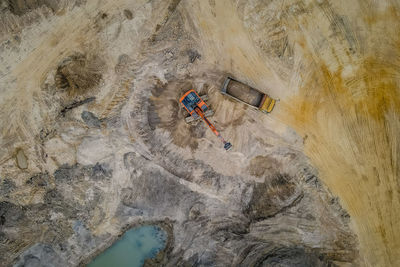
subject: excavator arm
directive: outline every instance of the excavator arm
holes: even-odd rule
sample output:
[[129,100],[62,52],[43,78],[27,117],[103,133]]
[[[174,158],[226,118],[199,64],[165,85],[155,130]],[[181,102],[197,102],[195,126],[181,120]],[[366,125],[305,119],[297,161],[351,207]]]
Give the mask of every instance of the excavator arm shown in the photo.
[[198,106],[197,108],[196,106],[195,111],[203,120],[209,127],[218,138],[223,142],[225,150],[229,151],[232,147],[231,143],[226,141],[222,136],[217,130],[214,125],[210,122],[204,114],[204,113]]

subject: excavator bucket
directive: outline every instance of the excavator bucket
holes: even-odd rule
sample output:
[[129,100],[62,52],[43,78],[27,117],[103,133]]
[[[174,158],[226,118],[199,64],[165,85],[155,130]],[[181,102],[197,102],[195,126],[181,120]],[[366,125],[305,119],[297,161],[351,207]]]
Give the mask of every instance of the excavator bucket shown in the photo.
[[226,142],[224,145],[224,149],[227,151],[231,150],[232,148],[232,144],[230,142]]

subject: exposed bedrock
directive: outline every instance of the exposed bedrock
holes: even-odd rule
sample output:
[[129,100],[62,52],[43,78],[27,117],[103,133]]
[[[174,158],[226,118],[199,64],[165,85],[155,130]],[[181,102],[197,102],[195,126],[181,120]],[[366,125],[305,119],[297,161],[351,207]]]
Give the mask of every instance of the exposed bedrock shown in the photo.
[[[38,175],[29,180],[39,188],[47,188],[43,198],[44,204],[19,206],[6,202],[2,203],[2,239],[7,245],[2,252],[12,257],[12,251],[21,245],[15,231],[26,229],[26,225],[31,225],[26,239],[41,243],[32,247],[17,259],[19,265],[44,261],[51,263],[64,262],[68,265],[74,265],[87,260],[87,256],[96,254],[115,239],[115,234],[132,225],[140,223],[169,220],[172,226],[168,234],[173,241],[171,247],[162,262],[166,266],[182,265],[209,266],[259,266],[279,264],[283,266],[302,265],[328,266],[339,263],[354,261],[357,255],[355,238],[348,228],[348,217],[332,196],[321,187],[313,173],[293,151],[290,155],[291,160],[274,166],[272,175],[263,175],[259,182],[251,181],[240,175],[228,176],[217,172],[204,161],[183,160],[180,155],[174,154],[165,147],[152,154],[145,145],[158,135],[150,130],[143,134],[146,139],[141,148],[126,147],[116,138],[120,133],[110,137],[90,138],[79,147],[78,153],[84,154],[95,146],[114,147],[115,151],[98,163],[90,165],[63,165],[51,175],[55,186],[45,187],[43,180],[48,179],[46,174]],[[101,227],[105,220],[113,220],[109,230],[99,234],[96,228]],[[135,118],[145,119],[139,112]],[[294,172],[280,173],[284,169]],[[272,167],[266,166],[265,174]],[[38,225],[32,233],[32,225]],[[113,214],[108,213],[108,209],[114,210]],[[175,167],[171,172],[172,161]],[[162,159],[167,155],[169,160]]]

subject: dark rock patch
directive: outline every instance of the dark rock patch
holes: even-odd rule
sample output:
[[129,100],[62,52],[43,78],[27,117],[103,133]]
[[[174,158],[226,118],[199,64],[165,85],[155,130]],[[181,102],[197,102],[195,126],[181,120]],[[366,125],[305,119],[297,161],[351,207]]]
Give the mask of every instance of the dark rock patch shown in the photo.
[[111,178],[112,174],[112,170],[107,168],[104,164],[101,164],[97,163],[92,167],[91,172],[91,178],[95,180],[101,180],[109,178]]
[[43,173],[39,173],[33,176],[26,181],[26,184],[33,185],[41,187],[45,187],[49,185],[50,181],[50,176],[48,172],[41,172]]
[[101,121],[96,115],[91,112],[88,111],[84,111],[81,113],[81,117],[84,122],[90,127],[100,128],[101,126]]
[[128,20],[132,20],[133,19],[133,15],[131,11],[127,9],[126,8],[123,12],[125,16]]
[[19,222],[21,220],[25,217],[25,211],[23,207],[12,203],[11,202],[3,201],[4,202],[0,202],[0,226],[10,227],[12,226],[16,226]]
[[189,59],[190,63],[194,63],[196,60],[197,59],[201,59],[201,55],[198,52],[198,51],[190,49],[187,52]]
[[76,181],[84,179],[86,176],[94,180],[102,180],[107,179],[112,177],[112,170],[106,164],[98,163],[98,162],[94,165],[89,165],[83,166],[78,164],[72,165],[64,164],[58,169],[54,172],[54,176],[56,183],[67,183],[74,180]]
[[81,175],[83,175],[82,174],[79,169],[79,166],[77,165],[69,166],[71,165],[65,164],[58,169],[54,172],[54,175],[56,182],[61,181],[66,182],[74,179]]
[[64,198],[59,190],[55,189],[53,189],[46,192],[43,199],[45,204],[53,206],[54,208],[61,207],[65,206],[66,204]]
[[11,179],[7,178],[0,183],[0,195],[6,195],[10,193],[16,189],[16,185],[15,184]]
[[14,266],[17,267],[28,267],[44,266],[48,267],[52,266],[63,267],[68,265],[64,259],[54,251],[54,250],[50,245],[38,243],[31,247],[20,256],[17,262]]

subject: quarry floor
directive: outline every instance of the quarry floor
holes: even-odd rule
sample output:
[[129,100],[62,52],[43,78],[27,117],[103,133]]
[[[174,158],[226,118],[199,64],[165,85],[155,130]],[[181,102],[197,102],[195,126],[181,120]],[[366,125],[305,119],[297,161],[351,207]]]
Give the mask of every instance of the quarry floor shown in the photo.
[[[400,266],[400,163],[400,91],[400,1],[326,1],[198,0],[32,1],[25,3],[10,0],[2,2],[0,12],[0,256],[5,265],[19,266],[48,263],[58,266],[75,266],[86,262],[104,249],[131,226],[156,221],[168,228],[170,240],[166,250],[155,260],[146,262],[147,266],[254,266],[279,262],[283,265]],[[208,94],[215,125],[234,146],[233,151],[225,152],[218,140],[203,124],[188,125],[184,121],[185,113],[177,101],[183,93],[192,88],[203,94]],[[266,115],[225,97],[218,92],[226,76],[232,76],[279,100],[273,112]]]

